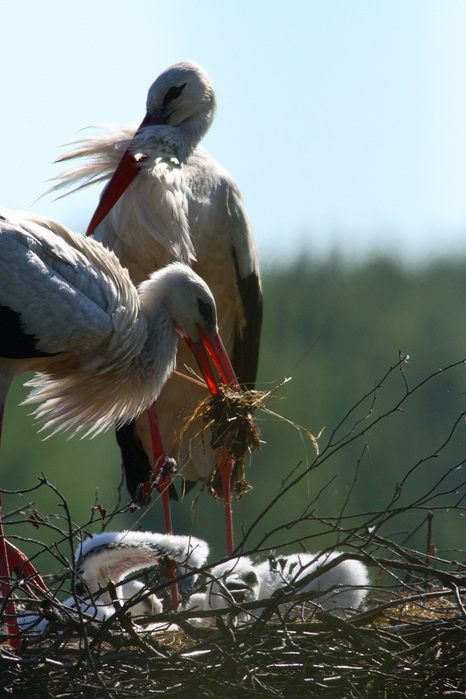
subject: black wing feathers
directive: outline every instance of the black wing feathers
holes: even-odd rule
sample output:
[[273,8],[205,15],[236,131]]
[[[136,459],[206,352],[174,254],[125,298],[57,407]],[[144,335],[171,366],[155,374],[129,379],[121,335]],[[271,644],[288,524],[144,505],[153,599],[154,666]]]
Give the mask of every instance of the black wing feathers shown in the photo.
[[24,331],[21,319],[21,314],[13,310],[7,306],[0,306],[0,356],[13,359],[22,359],[40,357],[55,356],[52,354],[39,350],[36,346],[37,338]]
[[259,355],[260,340],[263,306],[259,275],[254,271],[244,278],[240,276],[236,252],[232,247],[232,255],[236,272],[237,284],[243,306],[246,323],[241,333],[236,333],[232,357],[232,363],[240,384],[250,389],[254,388],[256,379]]
[[[152,468],[148,456],[136,431],[136,421],[133,421],[115,430],[116,440],[121,452],[122,461],[124,469],[127,488],[131,496],[137,504],[148,504],[146,503],[138,502],[138,486],[148,482],[152,475]],[[169,489],[170,498],[176,501],[180,499],[172,482]]]

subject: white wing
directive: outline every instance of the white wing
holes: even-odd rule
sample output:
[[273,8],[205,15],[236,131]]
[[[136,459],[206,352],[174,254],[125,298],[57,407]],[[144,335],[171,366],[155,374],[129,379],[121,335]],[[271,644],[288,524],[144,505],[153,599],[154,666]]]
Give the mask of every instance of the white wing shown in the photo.
[[25,331],[36,337],[38,349],[51,353],[73,350],[79,340],[79,351],[92,349],[108,338],[112,332],[112,321],[109,317],[116,303],[117,291],[111,284],[102,285],[102,274],[84,255],[70,247],[62,238],[34,222],[19,221],[12,217],[5,218],[5,212],[0,212],[0,304],[8,307],[19,314]]
[[138,570],[159,564],[166,557],[180,564],[185,571],[201,567],[206,561],[209,550],[207,543],[195,537],[169,535],[150,532],[138,532],[124,531],[122,532],[107,532],[94,536],[83,543],[76,552],[77,565],[92,592],[98,588],[94,581],[104,586],[109,579],[118,581]]

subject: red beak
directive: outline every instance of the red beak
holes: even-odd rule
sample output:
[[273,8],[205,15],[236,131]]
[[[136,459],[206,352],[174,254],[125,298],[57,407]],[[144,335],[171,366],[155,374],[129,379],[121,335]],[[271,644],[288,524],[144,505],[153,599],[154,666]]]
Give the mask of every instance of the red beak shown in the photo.
[[215,364],[215,365],[225,384],[237,387],[238,383],[237,378],[222,340],[218,333],[208,333],[203,327],[199,326],[200,333],[203,345],[211,357]]
[[[103,192],[99,202],[86,231],[87,236],[92,235],[98,226],[110,211],[140,171],[141,163],[147,158],[144,155],[137,160],[128,148],[124,153],[113,175],[107,184]],[[143,128],[149,125],[159,124],[164,123],[153,115],[147,113],[137,130],[135,136]]]
[[218,391],[218,384],[209,359],[211,357],[224,383],[228,385],[238,386],[238,382],[229,358],[220,336],[216,333],[209,333],[203,328],[199,326],[201,338],[197,343],[185,336],[184,338],[191,350],[199,366],[201,372],[207,384],[209,390],[212,395],[217,395]]

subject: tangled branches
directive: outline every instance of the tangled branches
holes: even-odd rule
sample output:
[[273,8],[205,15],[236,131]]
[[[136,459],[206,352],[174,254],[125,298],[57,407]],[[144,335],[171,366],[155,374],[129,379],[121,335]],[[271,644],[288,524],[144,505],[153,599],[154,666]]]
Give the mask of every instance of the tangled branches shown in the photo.
[[[108,697],[114,699],[164,695],[176,697],[315,697],[330,699],[343,697],[406,698],[462,697],[466,688],[465,604],[466,568],[464,549],[439,551],[435,534],[436,521],[445,516],[460,518],[464,512],[464,412],[444,428],[444,437],[431,452],[416,458],[385,494],[384,506],[358,510],[352,506],[351,495],[358,481],[367,432],[399,411],[430,382],[461,366],[459,361],[410,387],[403,375],[403,357],[372,390],[347,413],[313,457],[297,468],[291,468],[273,497],[245,526],[240,552],[253,557],[298,546],[307,549],[317,541],[321,551],[344,550],[342,557],[363,562],[370,570],[370,591],[363,608],[344,615],[335,615],[313,602],[313,594],[301,586],[283,589],[270,598],[240,605],[247,621],[240,623],[231,608],[208,611],[164,611],[148,621],[164,624],[155,632],[134,625],[127,613],[131,604],[120,604],[113,594],[115,613],[109,620],[98,622],[76,609],[73,614],[60,603],[26,593],[17,581],[13,592],[29,611],[41,611],[50,623],[45,636],[30,636],[22,649],[14,649],[6,641],[0,646],[1,690],[8,697]],[[29,492],[9,492],[8,497],[13,506],[4,516],[6,537],[24,546],[25,527],[37,526],[42,534],[36,541],[29,538],[30,558],[39,564],[47,553],[61,570],[46,578],[58,598],[75,593],[80,582],[73,565],[73,548],[100,522],[103,528],[119,513],[94,510],[94,519],[81,527],[72,521],[68,500],[44,478]],[[269,518],[285,498],[302,488],[303,481],[327,466],[335,456],[356,443],[361,445],[347,496],[337,512],[321,512],[318,490],[303,511],[289,510],[289,516],[266,526]],[[39,513],[32,502],[36,489],[51,489],[59,499],[64,513],[59,518]],[[402,374],[404,391],[392,404],[378,412],[373,410],[381,390],[395,371]],[[162,593],[169,583],[159,576],[151,577],[145,594]],[[418,478],[424,466],[434,460],[441,465],[428,483]],[[426,542],[422,549],[409,546],[413,534],[423,531]],[[463,453],[449,449],[457,438]],[[200,625],[192,620],[209,617],[209,623]],[[53,543],[43,544],[46,529]],[[310,534],[300,534],[304,522]],[[208,565],[200,571],[208,574]]]

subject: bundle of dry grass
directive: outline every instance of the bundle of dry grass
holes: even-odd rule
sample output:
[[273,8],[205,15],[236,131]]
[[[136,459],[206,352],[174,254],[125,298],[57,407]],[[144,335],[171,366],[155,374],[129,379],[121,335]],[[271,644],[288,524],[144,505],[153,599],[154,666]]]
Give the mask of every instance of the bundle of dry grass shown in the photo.
[[253,390],[238,392],[226,386],[221,386],[218,393],[208,399],[203,416],[205,425],[211,429],[211,444],[214,449],[224,447],[226,451],[237,459],[243,459],[246,453],[250,454],[260,447],[260,435],[253,419],[253,414],[257,408],[263,404],[266,393]]
[[[218,392],[215,396],[210,396],[199,404],[186,423],[183,431],[199,419],[202,423],[202,434],[205,435],[206,430],[210,430],[210,444],[215,450],[224,449],[228,455],[234,457],[236,463],[232,479],[232,494],[237,500],[250,490],[250,486],[245,477],[245,456],[251,454],[260,448],[260,434],[253,417],[254,412],[264,405],[270,393],[253,390],[239,391],[220,384]],[[214,497],[222,498],[222,488],[221,479],[214,468],[208,481],[209,491]]]

